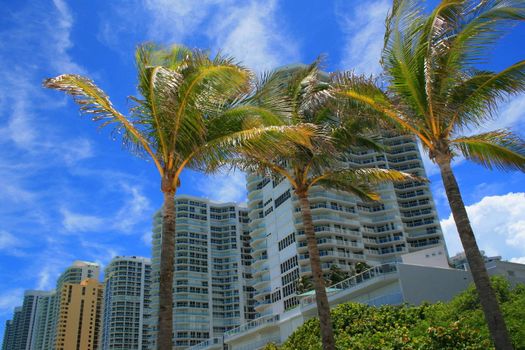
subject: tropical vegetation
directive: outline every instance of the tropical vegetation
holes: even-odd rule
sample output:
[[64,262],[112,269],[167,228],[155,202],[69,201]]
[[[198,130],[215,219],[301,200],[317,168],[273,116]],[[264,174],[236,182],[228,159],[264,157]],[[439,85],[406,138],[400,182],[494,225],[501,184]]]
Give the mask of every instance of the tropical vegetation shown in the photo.
[[339,82],[339,75],[329,76],[319,71],[319,61],[307,66],[298,66],[273,72],[268,78],[269,84],[273,84],[284,89],[283,93],[289,100],[291,117],[285,121],[293,125],[304,123],[318,125],[316,133],[312,135],[310,148],[301,144],[290,142],[283,152],[276,150],[270,153],[253,148],[243,150],[241,157],[234,161],[235,165],[246,171],[267,176],[281,177],[288,180],[298,201],[302,222],[303,230],[296,233],[305,236],[317,306],[321,327],[322,341],[325,350],[334,349],[335,345],[323,272],[313,222],[311,205],[308,196],[309,191],[319,186],[347,192],[355,195],[366,201],[374,201],[380,198],[373,187],[383,182],[413,180],[411,175],[397,171],[375,168],[353,168],[345,161],[345,157],[352,148],[366,147],[381,148],[371,135],[375,125],[369,116],[359,116],[344,99],[334,98],[333,90]]
[[489,168],[525,171],[525,143],[508,129],[483,131],[484,123],[496,116],[498,104],[511,96],[525,91],[525,61],[517,62],[498,72],[494,72],[478,68],[489,59],[489,51],[503,34],[518,20],[525,20],[525,3],[519,0],[493,1],[463,0],[459,1],[443,0],[428,14],[421,1],[409,0],[395,0],[386,22],[385,42],[382,57],[386,87],[371,79],[350,74],[345,77],[346,82],[341,94],[348,97],[364,109],[380,114],[404,132],[416,135],[432,160],[439,166],[446,193],[457,228],[473,277],[496,349],[511,349],[510,339],[472,230],[459,187],[451,166],[453,160],[460,156]]
[[[449,302],[416,306],[403,305],[399,306],[388,305],[377,307],[354,303],[341,304],[332,310],[332,315],[337,349],[375,350],[392,349],[415,350],[485,350],[494,348],[484,318],[476,289],[473,285]],[[501,305],[511,336],[512,345],[517,349],[525,349],[525,329],[522,324],[525,314],[525,285],[519,285],[513,288],[503,277],[493,277],[492,282],[496,295]],[[322,346],[318,319],[310,319],[295,331],[281,347],[269,343],[264,350],[321,350]]]
[[120,113],[112,104],[108,96],[88,78],[77,75],[66,74],[44,81],[45,87],[63,91],[72,97],[82,112],[89,115],[103,127],[112,127],[114,135],[120,137],[124,145],[132,151],[148,158],[153,162],[160,176],[160,188],[164,196],[162,216],[162,232],[157,343],[158,349],[171,349],[173,328],[173,297],[172,293],[175,243],[175,210],[174,197],[180,184],[180,175],[186,167],[204,171],[210,163],[216,166],[237,152],[240,147],[259,150],[284,148],[287,140],[307,146],[311,127],[296,125],[292,127],[277,124],[289,114],[280,97],[262,85],[255,86],[250,72],[229,58],[219,55],[210,59],[206,53],[177,46],[167,49],[150,44],[143,44],[136,49],[139,97],[129,97],[135,103],[127,115]]

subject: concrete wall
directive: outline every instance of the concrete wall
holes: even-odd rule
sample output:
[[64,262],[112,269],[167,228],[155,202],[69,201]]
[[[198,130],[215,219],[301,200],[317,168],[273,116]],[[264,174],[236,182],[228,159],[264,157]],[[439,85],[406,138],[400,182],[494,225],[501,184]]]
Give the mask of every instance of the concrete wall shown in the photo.
[[519,264],[515,263],[500,261],[493,261],[486,264],[488,272],[490,276],[497,275],[504,277],[509,280],[512,285],[516,285],[518,283],[525,284],[525,264]]
[[450,268],[448,262],[447,258],[447,254],[444,245],[434,247],[402,255],[401,258],[404,264],[425,266],[434,267],[446,268]]
[[456,295],[467,288],[472,281],[470,274],[466,271],[451,269],[435,268],[413,265],[399,264],[398,268],[400,279],[400,283],[405,302],[415,305],[418,305],[424,302],[428,302],[433,303],[439,301],[447,301],[451,299]]

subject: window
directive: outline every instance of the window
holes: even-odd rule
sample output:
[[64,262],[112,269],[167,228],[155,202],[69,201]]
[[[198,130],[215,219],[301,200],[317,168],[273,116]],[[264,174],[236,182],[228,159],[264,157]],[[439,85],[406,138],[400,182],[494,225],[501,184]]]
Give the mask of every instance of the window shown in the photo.
[[278,245],[279,251],[283,250],[285,248],[295,242],[295,232],[293,232],[287,236],[280,241],[279,241]]
[[275,199],[275,208],[279,207],[282,203],[284,203],[287,199],[291,197],[290,189],[288,189],[288,190]]

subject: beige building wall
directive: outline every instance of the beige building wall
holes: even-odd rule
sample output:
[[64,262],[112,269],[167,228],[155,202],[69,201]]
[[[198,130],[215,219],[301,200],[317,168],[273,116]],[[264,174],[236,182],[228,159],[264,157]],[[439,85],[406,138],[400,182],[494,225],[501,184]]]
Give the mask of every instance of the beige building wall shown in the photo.
[[96,279],[87,279],[78,284],[64,283],[60,292],[60,308],[57,327],[56,346],[56,350],[96,350],[98,345],[100,329],[103,287]]

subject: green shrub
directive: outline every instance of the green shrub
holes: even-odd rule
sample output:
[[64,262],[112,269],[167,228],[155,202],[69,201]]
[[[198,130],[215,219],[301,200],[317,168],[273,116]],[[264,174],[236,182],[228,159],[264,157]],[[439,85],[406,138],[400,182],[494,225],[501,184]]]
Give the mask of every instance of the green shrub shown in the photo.
[[[480,306],[477,294],[474,287],[470,287],[448,303],[424,304],[416,307],[404,305],[400,306],[388,305],[377,307],[354,303],[341,304],[331,311],[337,349],[374,350],[440,350],[444,349],[457,350],[479,350],[492,349],[492,345]],[[492,279],[494,287],[502,308],[515,348],[525,350],[525,286],[519,286],[513,289],[505,279],[497,277]],[[318,319],[310,319],[294,332],[282,346],[278,347],[273,344],[268,344],[265,350],[322,350]]]

